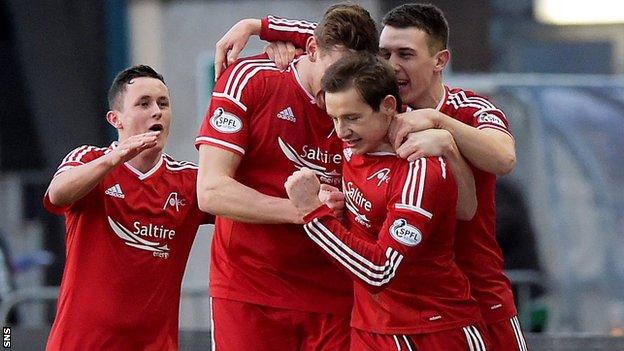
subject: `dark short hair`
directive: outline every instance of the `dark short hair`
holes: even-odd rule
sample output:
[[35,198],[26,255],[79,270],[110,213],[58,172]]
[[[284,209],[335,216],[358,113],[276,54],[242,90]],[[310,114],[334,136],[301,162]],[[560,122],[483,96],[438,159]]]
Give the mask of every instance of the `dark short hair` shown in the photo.
[[373,53],[377,53],[379,45],[379,33],[375,22],[368,11],[359,5],[350,3],[340,3],[330,6],[326,11],[323,18],[317,26],[314,32],[319,48],[323,50],[327,51],[336,46],[343,46],[348,49],[356,51],[367,51]]
[[330,93],[340,92],[353,87],[368,105],[377,113],[382,101],[388,94],[394,96],[397,102],[397,111],[399,112],[401,108],[401,101],[399,90],[394,71],[390,65],[384,60],[368,52],[362,52],[346,56],[336,62],[327,69],[322,79],[321,83],[323,91]]
[[119,108],[119,97],[125,92],[127,84],[135,78],[144,77],[154,78],[159,80],[166,84],[162,75],[149,66],[145,65],[135,65],[124,70],[117,74],[108,92],[108,97],[109,109]]
[[449,31],[447,21],[442,11],[437,7],[431,4],[421,4],[411,3],[398,6],[389,11],[382,20],[382,25],[400,28],[405,28],[414,27],[423,31],[428,34],[428,46],[431,54],[447,48]]

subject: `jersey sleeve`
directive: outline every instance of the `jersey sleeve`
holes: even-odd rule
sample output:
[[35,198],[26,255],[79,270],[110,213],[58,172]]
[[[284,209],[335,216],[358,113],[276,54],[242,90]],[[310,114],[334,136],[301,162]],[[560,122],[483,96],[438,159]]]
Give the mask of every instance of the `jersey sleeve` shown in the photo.
[[472,113],[470,117],[470,122],[472,126],[478,129],[495,129],[512,136],[509,124],[504,112],[487,99],[487,98],[473,94],[464,94],[465,98],[464,102],[469,106],[467,106]]
[[263,70],[277,70],[274,63],[264,55],[251,58],[242,59],[231,65],[218,79],[212,94],[209,108],[204,118],[198,135],[195,141],[195,146],[199,149],[200,145],[207,144],[227,150],[242,156],[247,148],[251,116],[255,106],[263,90],[261,86],[261,80],[256,75]]
[[355,280],[361,282],[373,293],[380,291],[398,274],[402,261],[407,257],[420,255],[422,245],[432,234],[432,219],[438,209],[444,208],[443,202],[449,201],[454,209],[457,194],[444,194],[455,186],[453,181],[437,163],[428,159],[421,159],[410,163],[398,180],[394,180],[387,206],[387,216],[375,242],[369,241],[348,231],[328,207],[322,206],[305,217],[305,232],[324,251],[326,255],[345,271]]
[[512,137],[508,121],[503,111],[497,107],[490,101],[486,98],[478,95],[471,91],[458,89],[454,89],[449,93],[447,103],[457,110],[457,118],[469,125],[478,129],[494,129],[507,134]]
[[[53,176],[53,179],[62,173],[68,170],[85,164],[98,158],[103,155],[106,149],[87,145],[83,145],[71,151],[61,162]],[[46,191],[43,201],[44,208],[46,208],[49,212],[57,214],[62,214],[73,205],[63,206],[57,206],[51,203],[49,198],[48,191]]]
[[312,36],[317,25],[316,23],[302,20],[296,20],[284,19],[270,15],[261,19],[261,27],[260,38],[266,41],[273,42],[277,41],[290,42],[294,45],[299,48],[305,49],[308,38]]

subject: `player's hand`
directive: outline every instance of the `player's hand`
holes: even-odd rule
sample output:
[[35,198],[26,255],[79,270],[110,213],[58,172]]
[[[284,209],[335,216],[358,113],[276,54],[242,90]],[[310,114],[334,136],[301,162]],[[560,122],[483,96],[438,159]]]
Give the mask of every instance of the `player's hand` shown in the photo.
[[439,112],[433,109],[420,109],[399,114],[395,117],[390,126],[388,135],[394,149],[397,150],[405,140],[410,133],[417,132],[433,128],[437,128],[436,122]]
[[454,145],[454,140],[450,132],[442,129],[428,129],[408,134],[406,140],[395,150],[398,156],[409,161],[414,161],[422,157],[439,156],[445,156]]
[[289,176],[284,185],[289,198],[294,205],[302,215],[306,215],[322,205],[321,201],[319,200],[318,195],[320,188],[320,183],[314,172],[307,168],[304,167]]
[[337,188],[333,186],[326,184],[321,184],[320,189],[318,196],[319,200],[333,210],[337,218],[341,219],[343,215],[345,203],[344,202],[344,194]]
[[149,149],[157,145],[158,136],[160,135],[161,131],[151,131],[149,132],[132,136],[120,142],[117,147],[112,150],[109,154],[109,157],[111,157],[112,163],[115,166],[131,160],[144,150]]
[[285,70],[294,59],[296,55],[301,55],[303,52],[303,50],[296,48],[292,43],[288,42],[272,42],[265,46],[264,51],[268,56],[271,60],[275,62],[277,68],[281,70]]
[[251,35],[259,35],[261,28],[261,19],[243,19],[235,24],[216,44],[215,51],[215,81],[230,64],[237,60],[240,52],[244,49]]

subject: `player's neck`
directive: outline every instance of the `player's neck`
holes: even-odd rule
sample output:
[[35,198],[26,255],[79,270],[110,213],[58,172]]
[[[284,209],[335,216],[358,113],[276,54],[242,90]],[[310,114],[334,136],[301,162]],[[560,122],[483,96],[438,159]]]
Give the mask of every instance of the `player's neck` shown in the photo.
[[381,142],[373,151],[374,152],[386,152],[395,153],[395,151],[390,142],[384,141],[385,142]]
[[313,83],[314,81],[314,77],[313,65],[306,56],[301,59],[295,63],[295,67],[299,76],[303,88],[313,97],[317,96],[317,94],[321,87],[315,87]]
[[146,152],[150,150],[146,150],[127,162],[129,164],[134,168],[142,173],[146,173],[151,170],[157,165],[159,161],[162,156],[162,151],[154,152]]
[[432,88],[424,92],[423,95],[418,98],[412,103],[407,104],[412,108],[415,109],[429,108],[436,109],[440,104],[445,95],[445,88],[441,81],[439,81],[432,86]]

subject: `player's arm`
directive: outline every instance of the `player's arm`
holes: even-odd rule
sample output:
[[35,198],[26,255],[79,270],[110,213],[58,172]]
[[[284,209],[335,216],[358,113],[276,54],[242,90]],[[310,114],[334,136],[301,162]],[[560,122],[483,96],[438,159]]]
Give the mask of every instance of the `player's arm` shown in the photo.
[[125,140],[110,152],[92,161],[82,164],[82,162],[67,163],[64,167],[62,164],[59,170],[52,180],[47,191],[47,196],[51,204],[58,207],[64,207],[72,204],[86,195],[112,170],[119,165],[130,160],[144,150],[155,146],[157,141],[157,137],[160,132],[149,132],[142,134],[133,136]]
[[[415,132],[433,128],[446,130],[451,133],[462,155],[477,168],[487,172],[499,175],[507,174],[513,170],[516,161],[514,140],[505,129],[493,125],[489,128],[477,128],[462,122],[433,109],[423,109],[406,112],[397,116],[396,121],[391,131],[391,138],[399,156],[406,157],[413,153],[414,148],[408,144],[402,145],[405,141],[409,141],[408,134]],[[414,159],[419,156],[412,156],[407,159]],[[498,116],[492,116],[500,120]]]
[[231,64],[237,60],[240,53],[245,47],[249,39],[253,35],[260,35],[261,27],[261,19],[243,19],[238,22],[216,43],[215,50],[215,80],[219,77],[224,70]]
[[475,215],[478,204],[476,193],[476,189],[474,177],[472,171],[459,150],[453,138],[451,136],[442,154],[444,158],[448,161],[457,185],[457,200],[456,215],[457,219],[467,221],[472,219]]
[[[375,243],[371,242],[351,233],[344,227],[331,209],[321,203],[316,195],[320,184],[313,172],[307,169],[303,169],[294,173],[284,184],[290,199],[302,213],[306,213],[304,228],[310,239],[318,245],[332,261],[357,281],[364,283],[368,290],[374,293],[383,289],[398,274],[398,270],[404,257],[417,254],[421,243],[430,231],[430,219],[432,214],[415,203],[414,199],[423,198],[417,193],[426,187],[435,192],[436,175],[431,178],[429,182],[423,180],[423,188],[404,191],[403,200],[391,201],[388,210],[388,215]],[[426,176],[425,172],[411,172],[415,180]]]
[[202,211],[230,218],[238,221],[252,223],[302,223],[302,216],[288,199],[279,198],[263,194],[254,189],[248,187],[233,178],[241,160],[241,155],[210,145],[203,144],[199,148],[199,168],[197,190],[199,207]]
[[281,69],[285,68],[294,59],[297,48],[304,49],[308,38],[313,35],[316,23],[299,20],[294,20],[284,19],[270,15],[261,19],[244,19],[238,22],[217,42],[215,50],[215,79],[219,77],[224,70],[232,63],[237,60],[240,53],[243,50],[251,36],[256,35],[261,39],[275,44],[264,49],[271,59],[276,62],[277,67]]

